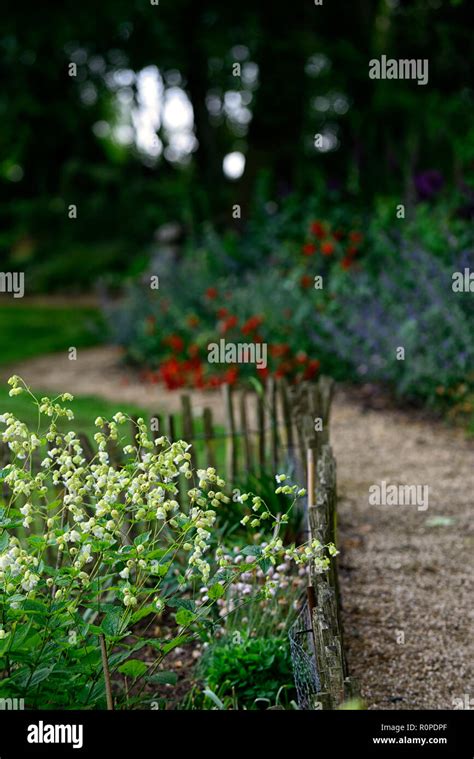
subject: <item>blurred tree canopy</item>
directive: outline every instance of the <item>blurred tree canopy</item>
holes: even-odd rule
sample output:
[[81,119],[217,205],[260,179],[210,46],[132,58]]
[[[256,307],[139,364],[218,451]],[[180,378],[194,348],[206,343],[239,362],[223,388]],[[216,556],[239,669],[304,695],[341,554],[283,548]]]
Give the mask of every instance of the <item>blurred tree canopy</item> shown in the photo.
[[[442,183],[472,194],[474,157],[472,58],[469,54],[472,6],[464,0],[326,0],[320,7],[311,0],[276,1],[268,5],[242,0],[236,5],[210,0],[158,0],[103,0],[99,3],[66,1],[48,8],[36,3],[7,3],[3,14],[0,53],[2,63],[0,184],[2,216],[1,258],[18,267],[41,261],[46,278],[50,261],[60,281],[75,267],[74,276],[86,284],[99,270],[139,270],[156,228],[167,221],[181,221],[189,234],[197,233],[204,221],[221,230],[235,226],[231,204],[241,203],[244,222],[252,214],[258,196],[273,201],[292,193],[302,197],[336,191],[341,198],[367,210],[376,195],[393,195],[409,201],[416,192],[415,174],[434,170]],[[370,80],[368,61],[383,54],[393,58],[428,58],[430,82]],[[242,177],[233,180],[222,171],[225,156],[235,156],[246,163]],[[77,219],[70,219],[69,205],[77,205]],[[315,134],[322,134],[322,148],[315,148]]]

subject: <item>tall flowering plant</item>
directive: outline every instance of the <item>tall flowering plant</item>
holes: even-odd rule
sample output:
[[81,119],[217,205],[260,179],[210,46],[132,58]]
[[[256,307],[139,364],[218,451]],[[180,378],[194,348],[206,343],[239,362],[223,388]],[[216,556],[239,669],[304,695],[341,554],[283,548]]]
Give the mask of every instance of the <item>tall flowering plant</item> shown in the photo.
[[[123,445],[123,426],[132,419],[119,412],[110,420],[96,419],[96,453],[91,461],[86,459],[79,436],[73,431],[60,432],[61,422],[72,420],[74,414],[65,404],[73,398],[67,392],[55,398],[37,398],[19,377],[12,377],[10,395],[27,393],[38,410],[38,428],[33,431],[7,411],[0,418],[4,428],[0,436],[11,452],[13,461],[0,472],[3,489],[0,525],[0,697],[24,697],[26,708],[103,708],[107,699],[115,699],[116,705],[140,703],[140,696],[158,682],[161,664],[174,647],[191,641],[202,625],[220,619],[218,602],[244,571],[263,570],[287,560],[302,565],[312,560],[323,572],[336,548],[313,541],[300,546],[283,544],[280,532],[296,499],[305,492],[279,478],[278,490],[289,495],[288,513],[273,515],[258,495],[242,494],[242,504],[250,506],[242,521],[256,531],[263,523],[273,525],[272,538],[260,545],[257,538],[241,550],[250,558],[244,566],[232,558],[232,554],[219,540],[219,509],[230,500],[225,491],[226,483],[213,468],[192,470],[190,447],[185,441],[170,442],[166,437],[151,438],[144,419],[138,419],[132,443],[123,446],[123,463],[112,464],[109,454],[110,447]],[[174,610],[174,637],[165,641],[143,634],[143,622]],[[145,646],[154,652],[151,662],[136,657]],[[180,492],[177,484],[181,477],[190,485]],[[208,590],[204,604],[199,589],[205,584]],[[267,592],[271,595],[273,584],[269,574]]]

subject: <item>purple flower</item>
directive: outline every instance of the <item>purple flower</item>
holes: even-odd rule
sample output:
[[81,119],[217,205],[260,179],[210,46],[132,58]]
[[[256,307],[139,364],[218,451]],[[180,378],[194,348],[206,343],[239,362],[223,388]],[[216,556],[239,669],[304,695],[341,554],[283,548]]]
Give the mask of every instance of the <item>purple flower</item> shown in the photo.
[[426,170],[415,175],[414,180],[415,186],[420,200],[428,200],[438,193],[443,185],[444,180],[440,172],[436,170]]

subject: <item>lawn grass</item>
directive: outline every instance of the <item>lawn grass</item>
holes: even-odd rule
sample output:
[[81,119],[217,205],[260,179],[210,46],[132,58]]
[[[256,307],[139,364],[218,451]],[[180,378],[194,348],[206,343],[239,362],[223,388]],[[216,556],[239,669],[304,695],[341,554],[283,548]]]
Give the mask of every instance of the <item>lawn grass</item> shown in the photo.
[[[137,406],[129,404],[109,401],[94,396],[76,396],[73,401],[63,404],[72,409],[74,413],[74,420],[69,421],[62,419],[58,420],[58,428],[62,431],[73,429],[79,432],[83,432],[91,438],[98,429],[93,423],[98,416],[102,416],[106,419],[110,418],[119,410],[134,416],[142,416],[147,420],[147,414]],[[1,386],[0,391],[0,413],[7,411],[13,414],[28,425],[30,429],[36,429],[38,421],[38,413],[33,401],[26,393],[9,398],[9,390],[8,386]],[[55,397],[57,393],[32,389],[37,399],[44,396]],[[47,418],[43,417],[42,426],[47,422]]]
[[[64,419],[58,420],[58,429],[63,432],[72,430],[86,434],[93,445],[93,435],[99,430],[93,422],[99,415],[108,420],[118,411],[136,417],[141,416],[150,425],[151,413],[133,404],[105,400],[94,396],[76,396],[73,401],[63,404],[74,411],[74,420],[69,421]],[[9,398],[9,388],[5,385],[0,387],[0,414],[7,412],[14,414],[19,420],[26,423],[30,429],[36,430],[38,423],[38,413],[33,401],[26,393]],[[217,467],[220,474],[224,475],[225,449],[225,441],[221,438],[216,443],[215,450]],[[198,459],[199,466],[207,467],[204,444],[202,438],[195,441],[194,446]],[[182,418],[180,414],[175,414],[175,433],[178,438],[183,436],[183,429]],[[125,439],[123,445],[131,442],[132,425],[124,425],[120,429]],[[204,432],[202,419],[196,418],[194,426],[195,434],[201,438]],[[36,397],[40,398],[44,396],[53,397],[58,394],[32,389]],[[215,432],[221,436],[224,432],[224,428],[215,426]],[[47,423],[47,418],[43,416],[42,423],[43,430]],[[159,436],[161,432],[154,432],[154,437]]]
[[0,305],[0,364],[7,364],[44,354],[67,350],[71,345],[77,348],[90,346],[100,343],[104,332],[102,318],[98,309],[88,306],[77,306],[71,307],[61,306],[21,304]]

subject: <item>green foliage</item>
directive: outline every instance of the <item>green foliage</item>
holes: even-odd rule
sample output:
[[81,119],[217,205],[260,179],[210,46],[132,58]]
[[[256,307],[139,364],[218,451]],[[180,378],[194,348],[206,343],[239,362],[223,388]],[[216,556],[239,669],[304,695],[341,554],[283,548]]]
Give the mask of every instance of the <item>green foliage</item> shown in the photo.
[[[175,0],[154,13],[149,3],[107,0],[97,14],[96,4],[84,0],[80,8],[66,7],[46,19],[39,8],[14,5],[5,20],[1,48],[5,87],[0,97],[2,120],[0,175],[3,217],[0,250],[9,266],[26,268],[30,290],[87,287],[105,273],[114,279],[144,270],[157,226],[177,220],[191,244],[207,246],[213,225],[223,232],[225,256],[229,264],[241,265],[237,242],[245,225],[249,230],[242,255],[247,265],[272,247],[279,220],[265,226],[269,236],[263,235],[264,208],[293,192],[293,211],[310,196],[326,199],[335,208],[348,199],[357,210],[374,207],[377,196],[413,195],[413,175],[430,168],[441,172],[445,188],[461,188],[467,200],[472,183],[474,132],[470,123],[472,92],[469,88],[469,4],[453,0],[438,7],[425,3],[376,4],[368,0],[346,6],[342,15],[336,3],[320,10],[316,25],[314,3],[305,3],[290,15],[283,0],[273,2],[271,18],[263,7],[243,0],[237,17],[217,0],[202,5],[191,0]],[[194,150],[181,161],[171,149],[174,133],[160,125],[156,135],[164,149],[155,157],[138,146],[130,112],[140,100],[137,74],[150,65],[158,68],[166,98],[177,85],[185,91],[193,113]],[[384,52],[394,58],[407,58],[407,49],[411,57],[430,60],[429,87],[418,87],[414,81],[379,81],[368,78],[368,61]],[[246,170],[240,182],[230,182],[221,169],[225,155],[239,149],[246,155]],[[323,153],[314,148],[314,134],[332,135],[332,144]],[[133,138],[125,143],[117,138],[117,127],[131,127]],[[235,201],[242,205],[242,220],[236,224],[229,211]],[[237,53],[245,76],[232,76]],[[77,219],[68,219],[68,204],[77,204]],[[249,64],[256,64],[259,74],[252,78]],[[76,76],[68,75],[71,62],[77,66]],[[248,210],[259,206],[253,220]]]
[[210,648],[204,657],[200,667],[206,690],[218,694],[221,701],[230,698],[235,699],[238,704],[238,708],[249,709],[267,708],[278,701],[282,687],[286,690],[287,701],[295,696],[289,643],[287,638],[266,637],[268,638],[247,638],[241,642],[225,639]]

